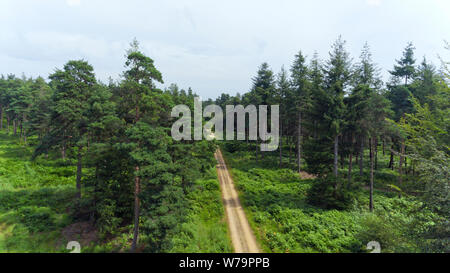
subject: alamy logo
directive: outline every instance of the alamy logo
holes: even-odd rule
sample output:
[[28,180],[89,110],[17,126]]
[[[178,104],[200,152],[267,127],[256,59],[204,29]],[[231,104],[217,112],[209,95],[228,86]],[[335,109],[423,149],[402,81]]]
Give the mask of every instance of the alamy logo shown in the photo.
[[[278,149],[279,139],[279,105],[270,105],[270,114],[266,105],[259,105],[258,109],[255,105],[249,105],[245,107],[241,105],[227,105],[225,115],[226,125],[225,140],[246,140],[246,136],[250,140],[254,141],[259,140],[262,142],[260,146],[261,151],[274,151]],[[224,140],[224,118],[223,109],[217,105],[207,105],[203,111],[201,101],[198,97],[194,97],[194,121],[193,140],[202,140],[203,138],[207,140]],[[191,111],[187,105],[176,105],[171,112],[171,117],[175,118],[179,118],[173,125],[171,130],[172,138],[177,141],[184,140],[192,140],[192,120]],[[203,118],[209,118],[204,125],[203,124]],[[268,126],[268,116],[270,115],[270,126]],[[246,122],[246,116],[248,116],[248,122]]]

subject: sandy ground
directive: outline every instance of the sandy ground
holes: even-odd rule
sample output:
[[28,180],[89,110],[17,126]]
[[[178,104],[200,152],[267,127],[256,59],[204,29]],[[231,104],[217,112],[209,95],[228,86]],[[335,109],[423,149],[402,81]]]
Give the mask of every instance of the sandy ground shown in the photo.
[[218,163],[217,165],[217,169],[222,195],[224,205],[229,229],[235,254],[236,253],[259,253],[260,251],[252,230],[249,224],[244,211],[239,200],[237,192],[235,188],[234,183],[228,171],[221,152],[218,148],[215,154],[215,157]]

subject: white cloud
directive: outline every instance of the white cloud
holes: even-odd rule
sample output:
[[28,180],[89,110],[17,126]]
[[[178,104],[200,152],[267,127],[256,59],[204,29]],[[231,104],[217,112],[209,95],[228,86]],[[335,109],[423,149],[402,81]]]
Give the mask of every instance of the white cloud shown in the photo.
[[381,0],[366,0],[366,3],[370,6],[380,6],[381,4]]
[[81,4],[81,0],[66,0],[67,5],[72,6],[70,7],[75,6],[79,6]]

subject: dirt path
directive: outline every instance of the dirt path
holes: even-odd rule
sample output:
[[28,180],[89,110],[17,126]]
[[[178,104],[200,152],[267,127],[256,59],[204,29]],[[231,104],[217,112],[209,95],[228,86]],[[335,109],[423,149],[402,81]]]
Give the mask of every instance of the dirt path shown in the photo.
[[218,163],[217,166],[217,170],[221,188],[223,201],[226,213],[227,220],[234,250],[237,253],[259,253],[260,251],[255,238],[239,200],[237,192],[234,186],[234,183],[228,171],[221,152],[218,148],[215,154],[215,157]]

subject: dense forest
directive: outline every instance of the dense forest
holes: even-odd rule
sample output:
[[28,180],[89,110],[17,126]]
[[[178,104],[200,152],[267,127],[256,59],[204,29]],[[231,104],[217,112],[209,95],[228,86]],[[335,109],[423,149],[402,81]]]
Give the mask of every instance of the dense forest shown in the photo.
[[97,79],[93,67],[85,60],[72,60],[50,74],[48,79],[2,75],[0,81],[0,252],[64,252],[67,241],[81,240],[84,252],[232,252],[224,215],[215,166],[214,152],[221,147],[237,186],[251,225],[263,250],[269,252],[365,252],[368,241],[379,241],[384,252],[450,252],[450,188],[449,170],[450,78],[449,63],[443,60],[439,68],[425,59],[416,61],[413,44],[409,43],[393,65],[389,81],[383,82],[380,70],[372,59],[369,44],[364,44],[360,57],[354,60],[346,49],[344,39],[338,37],[325,60],[315,54],[309,60],[300,50],[289,69],[282,68],[276,75],[265,62],[257,70],[251,90],[241,95],[222,94],[218,99],[205,101],[203,105],[216,104],[225,109],[227,105],[280,105],[280,141],[278,151],[260,152],[260,140],[230,141],[176,141],[171,138],[171,109],[180,103],[193,108],[195,94],[190,88],[186,91],[173,84],[163,90],[157,87],[164,79],[151,58],[142,52],[137,41],[133,41],[126,55],[124,70],[119,80],[103,83]]

